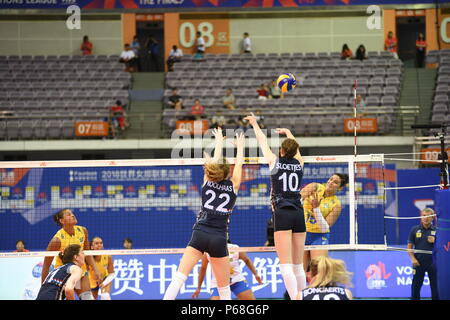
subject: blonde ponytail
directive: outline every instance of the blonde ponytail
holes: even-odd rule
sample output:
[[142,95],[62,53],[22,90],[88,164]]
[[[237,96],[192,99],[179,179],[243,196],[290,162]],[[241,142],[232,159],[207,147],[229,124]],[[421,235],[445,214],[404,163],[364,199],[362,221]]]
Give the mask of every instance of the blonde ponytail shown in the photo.
[[309,286],[310,287],[323,287],[331,285],[341,284],[351,288],[351,279],[352,273],[347,271],[345,263],[343,260],[333,259],[326,256],[321,256],[316,258],[311,261],[311,275],[313,278]]

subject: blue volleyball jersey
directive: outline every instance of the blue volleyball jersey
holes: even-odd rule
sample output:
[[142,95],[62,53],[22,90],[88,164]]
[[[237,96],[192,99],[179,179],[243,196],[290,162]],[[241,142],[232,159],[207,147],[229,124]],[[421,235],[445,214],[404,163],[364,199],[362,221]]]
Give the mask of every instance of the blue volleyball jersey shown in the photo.
[[345,288],[338,286],[330,286],[328,287],[307,288],[302,290],[302,300],[350,300],[346,293]]
[[226,234],[228,226],[229,217],[235,204],[237,197],[233,189],[233,183],[229,180],[224,180],[220,182],[207,181],[202,188],[202,206],[197,216],[197,221],[192,229],[223,234]]
[[285,158],[281,157],[276,159],[275,167],[271,171],[271,200],[273,208],[280,208],[291,207],[295,209],[299,209],[302,207],[300,193],[303,174],[303,168],[300,162],[294,158]]
[[48,274],[46,278],[42,284],[36,300],[65,300],[65,296],[64,289],[66,283],[70,276],[70,267],[76,265],[73,263],[67,263],[53,270]]

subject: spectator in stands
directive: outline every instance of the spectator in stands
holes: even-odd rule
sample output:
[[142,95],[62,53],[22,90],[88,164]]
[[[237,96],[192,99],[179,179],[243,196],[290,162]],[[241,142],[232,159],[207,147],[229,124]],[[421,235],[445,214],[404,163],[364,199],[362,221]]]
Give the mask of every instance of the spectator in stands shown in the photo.
[[132,249],[133,247],[133,243],[132,239],[131,239],[127,237],[127,238],[124,239],[123,244],[123,248],[126,249]]
[[367,59],[365,46],[361,44],[357,49],[356,52],[355,59],[356,59],[363,61],[365,59]]
[[13,252],[28,252],[30,251],[25,248],[25,242],[22,240],[18,240],[16,243],[16,250]]
[[140,48],[141,48],[140,43],[138,39],[137,35],[135,35],[131,44],[131,48],[135,54],[137,63],[136,64],[137,71],[139,71],[141,70],[141,66],[139,54]]
[[264,83],[260,85],[260,86],[257,90],[258,95],[257,98],[263,100],[267,100],[269,96],[269,90],[266,84]]
[[176,62],[180,62],[183,55],[183,54],[182,50],[175,45],[174,44],[169,54],[168,60],[167,61],[168,71],[173,71],[173,66]]
[[275,99],[281,99],[284,97],[282,92],[278,85],[277,85],[275,80],[273,80],[269,88],[269,97]]
[[249,36],[249,33],[246,32],[243,34],[242,49],[241,53],[252,53],[251,44],[251,40]]
[[124,50],[120,55],[120,57],[119,62],[124,63],[126,67],[125,71],[129,72],[133,72],[136,71],[136,66],[137,58],[134,52],[131,48],[129,44],[128,43],[124,45]]
[[83,39],[80,50],[81,50],[82,54],[82,56],[89,55],[93,54],[92,53],[93,45],[89,40],[88,36],[86,34],[83,38]]
[[397,40],[394,36],[392,31],[390,31],[389,30],[388,35],[385,41],[384,47],[385,49],[393,54],[394,58],[398,59],[397,46]]
[[249,113],[246,108],[245,110],[241,112],[236,122],[236,126],[235,130],[241,130],[244,132],[251,128],[249,121],[245,119]]
[[159,67],[159,42],[152,36],[150,36],[148,40],[146,45],[148,52],[149,53],[152,66],[152,71],[159,72],[160,68]]
[[194,104],[191,108],[191,113],[190,111],[191,119],[194,120],[198,120],[202,118],[204,114],[204,108],[199,99],[194,100]]
[[122,132],[126,130],[129,126],[129,124],[127,120],[127,115],[125,110],[122,105],[122,102],[119,100],[117,100],[115,105],[110,108],[110,117],[112,125],[113,136],[117,138],[117,134],[116,129],[119,129],[121,133]]
[[232,92],[232,89],[230,88],[229,87],[226,91],[225,97],[224,95],[222,99],[224,106],[224,108],[226,108],[230,110],[235,110],[236,108],[236,101],[235,97]]
[[346,60],[351,59],[353,58],[353,54],[351,50],[348,46],[347,44],[344,44],[341,51],[341,59]]
[[183,101],[182,97],[178,94],[178,90],[177,88],[173,88],[172,90],[172,94],[169,98],[168,101],[168,105],[178,111],[182,110],[184,108],[182,102],[183,104]]
[[226,119],[223,115],[221,111],[217,111],[215,115],[212,117],[211,122],[210,128],[216,128],[218,127],[225,128],[225,127],[227,123]]
[[423,68],[424,66],[426,51],[427,44],[424,38],[424,37],[423,33],[419,33],[418,38],[416,41],[416,67],[419,68]]
[[194,57],[194,58],[198,59],[202,59],[204,57],[205,49],[205,40],[204,40],[200,31],[199,30],[196,34],[196,53]]
[[366,104],[364,100],[361,96],[362,95],[357,95],[356,100],[356,106],[357,110],[360,109],[364,109],[366,106]]

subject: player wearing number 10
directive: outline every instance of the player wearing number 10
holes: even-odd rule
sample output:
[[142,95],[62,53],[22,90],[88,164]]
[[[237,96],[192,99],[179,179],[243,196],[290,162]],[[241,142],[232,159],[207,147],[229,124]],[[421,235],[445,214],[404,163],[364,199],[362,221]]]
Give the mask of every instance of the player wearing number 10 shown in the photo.
[[182,256],[179,267],[164,295],[164,300],[171,300],[175,299],[179,291],[193,268],[202,257],[205,252],[209,253],[212,270],[217,280],[218,293],[221,300],[231,300],[230,279],[230,264],[227,243],[228,223],[230,215],[234,206],[241,181],[245,139],[243,134],[238,135],[236,140],[237,152],[235,164],[231,179],[228,179],[230,166],[222,156],[222,152],[224,139],[221,128],[212,130],[215,137],[214,159],[207,158],[204,168],[204,182],[202,188],[202,207],[197,217],[197,221],[194,225],[191,239]]
[[246,117],[254,129],[256,137],[265,158],[269,164],[271,185],[271,200],[273,213],[274,227],[274,239],[275,247],[280,263],[280,271],[291,300],[295,300],[299,291],[306,287],[306,276],[303,267],[303,258],[306,229],[303,210],[300,198],[300,192],[303,173],[303,168],[304,162],[299,151],[299,146],[295,138],[289,130],[284,128],[275,130],[278,134],[286,134],[287,138],[282,143],[278,157],[273,153],[268,144],[266,137],[260,128],[254,115]]

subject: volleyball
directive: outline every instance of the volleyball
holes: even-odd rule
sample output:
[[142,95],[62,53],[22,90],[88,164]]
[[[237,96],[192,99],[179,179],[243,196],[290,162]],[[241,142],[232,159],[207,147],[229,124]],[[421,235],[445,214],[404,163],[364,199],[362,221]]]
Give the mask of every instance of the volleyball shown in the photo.
[[278,87],[280,88],[282,92],[287,92],[295,88],[296,84],[296,77],[291,73],[286,73],[282,74],[278,77],[277,82]]

